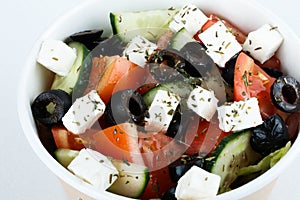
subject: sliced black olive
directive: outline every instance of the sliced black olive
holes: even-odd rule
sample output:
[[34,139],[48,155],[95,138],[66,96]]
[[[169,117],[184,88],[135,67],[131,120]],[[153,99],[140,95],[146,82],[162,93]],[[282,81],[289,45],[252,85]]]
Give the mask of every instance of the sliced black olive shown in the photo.
[[94,48],[92,52],[93,56],[101,56],[99,55],[106,56],[113,56],[118,55],[122,56],[123,52],[126,47],[127,43],[121,40],[122,39],[118,36],[113,36],[113,37],[106,39],[102,41]]
[[32,111],[34,119],[45,125],[51,125],[59,123],[64,115],[68,110],[72,104],[71,97],[69,94],[62,90],[50,90],[42,93],[36,97],[31,106]]
[[179,105],[175,112],[170,124],[167,130],[166,135],[175,139],[178,141],[184,142],[185,144],[186,131],[192,119],[193,121],[194,119],[194,113],[190,110],[185,109],[183,105],[180,106]]
[[221,75],[225,82],[228,83],[232,88],[234,84],[234,78],[235,64],[238,56],[236,55],[228,61],[225,65],[225,68],[222,68],[222,70]]
[[83,44],[90,50],[94,49],[100,42],[104,40],[105,39],[101,37],[103,33],[103,30],[101,29],[96,29],[92,30],[87,30],[76,33],[69,36],[69,40],[74,41],[75,41],[79,42]]
[[270,76],[275,78],[279,78],[279,77],[283,76],[283,72],[280,71],[274,68],[270,68],[265,67],[261,68]]
[[183,58],[181,57],[179,52],[173,49],[166,49],[159,51],[150,56],[149,60],[148,58],[149,68],[150,72],[153,77],[160,82],[163,83],[163,82],[178,81],[182,79],[182,75],[179,73],[177,69],[181,69],[183,64],[185,66],[185,62]]
[[300,113],[298,112],[296,112],[291,114],[286,118],[285,122],[287,126],[289,135],[289,139],[292,141],[295,141],[298,135],[300,127]]
[[260,125],[254,128],[253,127],[252,134],[250,140],[251,147],[257,152],[265,156],[285,146],[288,141],[289,141],[289,137],[288,130],[282,118],[277,114],[274,115],[268,118]]
[[176,182],[194,165],[202,168],[204,163],[204,158],[198,155],[189,156],[187,155],[182,155],[180,158],[169,165],[169,169],[170,177],[173,182]]
[[138,125],[143,125],[144,123],[144,119],[148,114],[147,107],[143,99],[139,93],[133,90],[129,89],[125,90],[124,90],[114,93],[110,99],[106,107],[103,118],[109,126],[126,122],[130,122],[134,123]]
[[210,71],[214,64],[213,60],[209,57],[205,51],[205,48],[198,42],[190,42],[186,44],[180,49],[180,52],[185,60],[186,64],[182,66],[184,68],[182,70],[188,74],[189,76],[196,77],[201,77],[205,76],[208,71]]
[[281,110],[285,112],[296,112],[300,110],[300,85],[298,81],[294,78],[290,76],[281,76],[274,82],[271,88],[271,95],[273,103],[273,104]]
[[173,188],[172,186],[169,190],[164,193],[161,200],[177,200],[177,198],[175,196],[176,187],[174,186]]

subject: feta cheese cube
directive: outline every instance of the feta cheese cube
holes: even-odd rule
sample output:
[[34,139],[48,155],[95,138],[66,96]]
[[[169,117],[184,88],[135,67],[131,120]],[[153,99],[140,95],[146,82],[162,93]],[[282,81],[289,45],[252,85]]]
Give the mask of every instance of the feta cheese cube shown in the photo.
[[176,109],[180,102],[180,97],[176,94],[170,93],[172,92],[162,90],[158,90],[155,96],[153,101],[150,106],[149,111],[149,118],[145,118],[146,122],[147,122],[145,126],[146,131],[161,132],[166,132],[171,121],[175,113]]
[[57,40],[47,40],[43,42],[37,58],[37,62],[57,74],[61,76],[66,76],[69,72],[76,58],[76,50],[68,46],[68,45],[61,41]]
[[226,62],[229,60],[236,54],[242,50],[242,47],[238,42],[235,37],[225,25],[220,21],[218,21],[206,30],[198,35],[201,40],[207,48],[206,53],[212,58],[215,63],[221,67],[225,67]]
[[238,131],[249,128],[258,126],[259,125],[263,123],[259,108],[258,101],[256,97],[253,97],[243,101],[234,102],[230,104],[226,104],[221,106],[217,108],[219,123],[219,128],[224,131],[226,132],[233,131]]
[[213,174],[206,171],[197,166],[193,166],[179,179],[175,192],[175,197],[180,200],[199,200],[209,198],[216,196],[218,192],[221,179],[222,178],[218,175]]
[[170,30],[177,32],[183,28],[185,28],[190,35],[193,36],[197,33],[208,20],[208,18],[197,6],[190,4],[183,6],[179,12],[175,15],[169,25]]
[[281,45],[283,41],[283,37],[277,29],[276,27],[272,27],[271,25],[267,24],[265,24],[258,29],[254,31],[249,33],[247,38],[243,45],[243,50],[250,53],[250,55],[261,63],[263,64],[266,61],[273,56],[278,49]]
[[96,90],[92,90],[87,94],[86,95],[75,100],[75,101],[68,111],[64,116],[62,119],[64,126],[71,132],[75,134],[79,134],[83,133],[95,123],[100,116],[104,113],[105,109],[105,105],[103,101],[101,99]]
[[139,35],[135,37],[128,43],[128,44],[124,51],[123,52],[123,57],[125,57],[132,62],[142,67],[144,67],[146,64],[147,58],[157,49],[157,45],[149,41],[143,37]]
[[98,152],[91,149],[82,149],[77,157],[74,158],[67,168],[77,176],[90,184],[94,186],[98,189],[105,190],[111,186],[116,180],[118,176],[118,171],[109,159],[105,156]]
[[188,98],[187,103],[188,107],[201,117],[207,120],[208,121],[210,121],[217,109],[218,100],[215,96],[213,91],[209,91],[199,86],[194,89],[193,89]]

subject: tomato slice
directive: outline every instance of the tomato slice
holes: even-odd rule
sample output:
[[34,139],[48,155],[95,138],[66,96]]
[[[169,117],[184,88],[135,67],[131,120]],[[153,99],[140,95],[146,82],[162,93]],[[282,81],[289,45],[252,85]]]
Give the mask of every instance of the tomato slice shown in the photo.
[[250,97],[257,97],[259,104],[260,109],[262,116],[264,119],[274,114],[275,112],[275,108],[272,103],[270,95],[271,87],[275,79],[271,77],[266,73],[265,73],[263,69],[256,65],[253,59],[244,53],[242,51],[238,56],[235,67],[234,80],[234,100],[237,101],[244,100]]
[[117,56],[109,57],[110,56],[107,56],[103,57],[93,57],[92,62],[91,73],[90,71],[89,81],[86,89],[84,93],[85,94],[86,94],[92,90],[93,90],[97,89],[98,83],[99,85],[100,78],[103,74],[107,66],[109,66],[113,60],[115,60]]
[[157,170],[148,172],[150,173],[150,178],[148,183],[141,197],[141,200],[145,200],[152,199],[161,198],[165,192],[169,190],[171,187],[175,186],[175,183],[172,182],[170,176],[168,167],[164,167],[164,168]]
[[138,66],[133,63],[122,57],[117,57],[107,66],[106,66],[104,71],[100,79],[97,87],[97,91],[104,103],[107,103],[115,90],[115,87],[118,82],[124,75],[128,75],[128,72]]
[[148,168],[150,171],[154,171],[158,170],[167,166],[171,163],[179,158],[185,151],[188,147],[188,145],[184,143],[165,135],[161,133],[140,133],[139,144],[145,164]]
[[66,129],[64,126],[60,126],[58,125],[52,127],[51,130],[57,148],[65,148],[75,150],[80,150],[84,148],[87,143],[87,141],[86,141],[78,135],[74,134]]
[[[192,133],[194,138],[190,146],[185,152],[189,155],[199,154],[203,155],[210,154],[217,146],[224,137],[232,133],[230,132],[225,132],[220,129],[219,128],[218,123],[219,125],[218,119],[215,117],[209,122],[205,120],[200,120],[197,132]],[[189,132],[188,135],[190,134]]]
[[147,91],[153,87],[157,84],[157,81],[153,79],[150,73],[149,68],[150,67],[135,67],[122,76],[118,82],[117,82],[113,91],[114,94],[115,92],[127,89],[132,89],[137,91],[141,94],[145,93]]
[[124,160],[133,163],[137,164],[144,165],[143,159],[140,152],[138,144],[138,134],[136,126],[130,123],[123,123],[121,124],[115,125],[99,131],[92,136],[92,148],[101,153],[105,155],[113,158],[119,160]]

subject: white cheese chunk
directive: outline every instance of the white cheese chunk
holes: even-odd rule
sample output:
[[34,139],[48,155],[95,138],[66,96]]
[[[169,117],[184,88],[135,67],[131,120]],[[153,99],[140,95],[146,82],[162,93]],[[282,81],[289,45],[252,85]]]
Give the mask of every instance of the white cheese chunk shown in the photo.
[[66,76],[70,70],[76,58],[76,50],[68,46],[68,45],[61,41],[57,40],[47,40],[42,43],[42,45],[38,55],[37,62],[57,74],[61,76]]
[[142,67],[144,67],[146,64],[147,58],[157,49],[157,45],[149,41],[143,37],[138,35],[139,36],[134,37],[128,44],[124,51],[123,52],[123,57],[125,57],[132,62]]
[[196,166],[194,166],[189,170],[179,179],[175,192],[175,197],[179,200],[199,200],[213,197],[217,195],[221,179],[222,178],[218,175],[213,174],[206,171]]
[[193,89],[188,98],[187,104],[190,109],[192,110],[201,117],[207,120],[208,121],[210,121],[217,109],[218,100],[215,96],[213,91],[209,91],[199,86],[194,89]]
[[256,97],[253,97],[243,101],[234,102],[230,104],[226,104],[221,106],[217,108],[219,123],[219,128],[224,131],[226,132],[233,131],[238,131],[249,128],[258,126],[259,125],[263,123],[259,108],[258,101]]
[[277,29],[276,27],[272,27],[271,25],[267,24],[265,24],[258,29],[254,31],[249,33],[247,38],[243,45],[243,50],[250,53],[250,55],[261,63],[263,64],[266,61],[273,56],[278,49],[281,45],[283,41],[283,37]]
[[79,134],[83,133],[95,123],[100,116],[104,113],[105,109],[105,105],[104,103],[101,99],[96,90],[92,90],[87,94],[86,95],[75,100],[75,101],[68,111],[64,116],[62,119],[64,126],[71,132],[75,134]]
[[118,176],[118,171],[109,159],[105,156],[98,152],[91,149],[82,149],[77,157],[74,158],[67,168],[77,176],[87,182],[94,186],[98,189],[105,190],[111,186],[117,178]]
[[166,91],[162,90],[158,90],[155,96],[153,101],[150,106],[149,111],[149,118],[145,118],[146,122],[147,122],[145,126],[146,131],[162,132],[166,132],[171,121],[175,113],[176,109],[180,102],[180,97],[176,94]]
[[208,18],[197,6],[190,4],[183,6],[179,12],[175,15],[169,25],[170,30],[177,32],[183,28],[185,28],[190,35],[193,36],[197,33],[208,20]]
[[218,21],[206,30],[198,35],[200,39],[204,44],[207,48],[206,52],[213,60],[217,65],[221,67],[225,67],[226,62],[230,60],[233,56],[242,50],[242,47],[238,42],[235,37],[225,25],[220,21]]

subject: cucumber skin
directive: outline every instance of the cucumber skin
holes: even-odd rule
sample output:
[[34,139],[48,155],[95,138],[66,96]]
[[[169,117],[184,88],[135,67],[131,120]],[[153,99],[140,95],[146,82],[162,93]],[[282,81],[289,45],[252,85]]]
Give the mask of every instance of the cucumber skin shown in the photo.
[[[236,163],[234,159],[231,160],[230,163],[235,163],[235,165],[231,166],[224,166],[225,171],[222,170],[224,169],[217,169],[216,166],[219,161],[220,163],[220,159],[226,159],[224,158],[220,158],[222,156],[224,150],[228,149],[228,145],[229,145],[233,142],[234,142],[243,137],[248,137],[247,140],[250,139],[251,134],[251,130],[246,130],[244,131],[236,132],[223,138],[217,147],[212,153],[210,156],[211,159],[206,160],[205,167],[206,170],[210,172],[221,176],[221,181],[219,190],[219,194],[230,190],[230,185],[238,176],[238,170],[242,167],[250,165],[255,163],[261,159],[261,155],[260,155],[253,150],[252,149],[250,145],[250,141],[247,143],[246,145],[246,149],[249,154],[250,151],[250,156],[248,153],[245,157],[246,160],[240,160]],[[239,156],[243,156],[242,154],[235,155],[233,151],[227,158],[239,158]],[[232,170],[231,173],[225,173],[228,168],[228,167]],[[230,182],[225,181],[226,177],[228,179],[229,176]],[[246,161],[244,162],[241,161]]]
[[88,84],[89,80],[89,78],[92,66],[92,55],[88,49],[86,48],[84,48],[84,59],[81,66],[78,78],[74,87],[72,94],[72,100],[74,101],[78,98],[82,96]]
[[118,27],[114,24],[112,23],[116,21],[114,20],[118,20],[114,18],[116,18],[116,15],[112,13],[110,13],[109,16],[111,24],[111,26],[113,34],[117,34],[118,32],[117,28],[115,27]]

